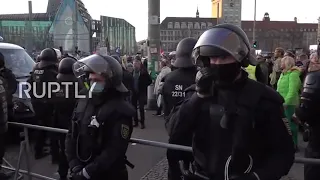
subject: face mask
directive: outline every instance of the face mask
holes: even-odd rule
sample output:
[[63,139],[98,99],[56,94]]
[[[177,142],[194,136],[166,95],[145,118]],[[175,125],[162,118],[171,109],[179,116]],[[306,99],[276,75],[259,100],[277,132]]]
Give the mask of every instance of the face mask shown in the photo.
[[99,93],[103,92],[103,91],[105,88],[105,82],[90,82],[90,86],[91,84],[90,89],[92,92],[93,93]]
[[211,64],[212,71],[214,72],[215,76],[215,80],[218,81],[229,83],[233,82],[239,74],[241,69],[239,63],[235,62],[236,63],[224,64]]

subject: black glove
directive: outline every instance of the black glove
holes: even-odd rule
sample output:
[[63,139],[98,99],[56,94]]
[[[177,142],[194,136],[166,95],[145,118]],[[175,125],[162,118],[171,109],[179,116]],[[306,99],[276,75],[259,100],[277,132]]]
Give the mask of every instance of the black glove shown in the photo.
[[71,169],[71,176],[73,176],[79,173],[80,172],[82,172],[83,168],[83,166],[79,166],[81,165],[77,166],[76,166]]
[[199,70],[196,76],[196,90],[198,93],[199,94],[205,97],[208,96],[212,95],[213,83],[214,77],[214,73],[211,68],[207,67],[206,67]]
[[79,172],[71,174],[71,180],[87,180],[87,178],[83,176],[82,172],[82,168]]
[[229,177],[229,180],[259,180],[257,176],[253,173],[247,173],[249,174],[244,174],[240,176],[233,177]]

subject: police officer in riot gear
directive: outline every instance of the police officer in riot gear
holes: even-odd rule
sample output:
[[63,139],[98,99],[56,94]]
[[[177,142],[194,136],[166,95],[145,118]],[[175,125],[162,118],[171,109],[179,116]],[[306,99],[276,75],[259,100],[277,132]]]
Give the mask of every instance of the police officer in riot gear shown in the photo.
[[[75,76],[73,72],[73,64],[77,62],[77,60],[71,57],[66,57],[61,60],[59,64],[58,70],[57,81],[60,85],[60,90],[55,93],[54,123],[54,127],[62,129],[68,129],[71,124],[71,120],[73,112],[76,102],[76,96],[80,89],[78,82],[78,80]],[[67,180],[68,170],[69,169],[67,159],[65,153],[65,143],[66,135],[58,133],[54,135],[55,139],[55,146],[59,148],[59,161],[58,172],[60,176],[60,180]]]
[[194,174],[203,176],[213,180],[240,180],[279,179],[288,173],[294,161],[294,148],[288,123],[284,116],[283,99],[273,90],[248,78],[248,74],[240,67],[245,67],[249,64],[256,65],[256,61],[250,53],[250,45],[247,37],[241,28],[230,24],[220,24],[206,31],[202,34],[194,48],[194,54],[198,60],[202,61],[204,66],[197,74],[195,92],[178,107],[173,110],[171,117],[175,121],[170,136],[171,143],[184,145],[186,142],[185,138],[192,134],[193,136]]
[[[81,179],[102,180],[108,179],[111,180],[127,180],[128,176],[126,166],[128,162],[125,155],[131,135],[133,129],[132,125],[132,121],[135,111],[131,104],[125,101],[123,93],[128,91],[122,82],[123,73],[120,65],[115,59],[110,56],[103,56],[95,54],[80,60],[74,65],[74,72],[76,76],[86,80],[85,83],[90,84],[86,94],[87,98],[80,99],[76,107],[72,121],[72,125],[66,139],[66,152],[71,172],[72,179],[77,180]],[[89,97],[92,93],[92,98]]]
[[[32,91],[29,92],[36,92],[31,94],[32,104],[35,111],[35,118],[38,124],[42,126],[52,126],[53,121],[54,101],[53,103],[52,93],[48,91],[49,89],[49,83],[57,81],[58,68],[57,64],[58,62],[58,58],[56,52],[53,48],[46,48],[40,53],[39,58],[40,62],[37,63],[34,68],[29,81],[31,83]],[[35,158],[40,159],[46,155],[43,150],[45,144],[46,138],[46,131],[39,131],[36,137],[35,148]],[[51,146],[52,160],[53,162],[57,162],[58,158],[58,152],[55,150],[56,146]]]
[[194,60],[192,57],[192,52],[193,48],[197,41],[196,39],[192,38],[186,38],[181,40],[177,46],[176,55],[176,60],[172,65],[178,69],[168,74],[162,81],[164,82],[163,87],[164,109],[164,113],[165,117],[169,115],[171,110],[175,104],[184,99],[184,90],[188,87],[195,83],[194,82],[195,76],[197,72]]
[[[163,78],[164,82],[162,91],[164,104],[163,106],[166,123],[166,127],[168,128],[172,122],[169,122],[169,115],[173,107],[179,102],[184,99],[185,95],[185,90],[194,83],[195,78],[197,71],[194,60],[192,57],[192,51],[197,41],[196,39],[192,38],[185,38],[178,43],[176,50],[176,59],[173,65],[177,69],[170,73]],[[181,174],[179,164],[179,159],[175,159],[177,153],[181,153],[183,152],[167,149],[167,157],[169,165],[168,178],[169,180],[173,180],[180,179]],[[192,159],[192,154],[188,153],[185,153],[186,158],[183,159],[186,167],[189,167],[189,164]],[[191,140],[190,140],[188,145],[191,146]],[[171,143],[170,137],[168,142]],[[191,139],[190,137],[186,139]],[[170,129],[167,130],[170,132]]]
[[[307,147],[305,151],[305,158],[313,158],[320,159],[320,127],[319,118],[320,114],[319,110],[320,100],[320,71],[314,71],[316,72],[311,72],[306,75],[301,96],[300,101],[300,106],[296,110],[294,117],[299,119],[303,124],[306,123],[309,125],[309,135],[308,139],[309,141]],[[320,165],[310,164],[304,164],[304,180],[314,180],[319,178],[320,174],[319,169]]]

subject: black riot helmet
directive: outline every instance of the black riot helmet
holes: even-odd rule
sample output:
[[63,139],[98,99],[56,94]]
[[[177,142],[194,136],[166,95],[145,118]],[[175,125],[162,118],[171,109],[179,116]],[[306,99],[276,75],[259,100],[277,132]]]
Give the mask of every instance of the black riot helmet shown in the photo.
[[301,101],[306,102],[314,102],[311,104],[316,104],[314,105],[319,106],[320,100],[320,71],[317,71],[313,72],[309,72],[305,78],[302,92],[301,97]]
[[43,67],[57,64],[58,63],[58,59],[56,51],[52,48],[47,48],[43,50],[42,50],[39,56],[39,67]]
[[[300,98],[300,107],[297,109],[300,110],[295,113],[299,116],[303,115],[307,117],[300,119],[303,120],[307,120],[308,124],[312,125],[316,123],[319,124],[319,122],[314,121],[318,119],[313,117],[319,117],[320,115],[319,109],[320,97],[320,71],[316,71],[314,72],[309,72],[305,78],[305,79],[302,92]],[[304,111],[301,114],[300,111]]]
[[[227,56],[230,55],[234,57],[243,67],[247,67],[249,64],[253,65],[257,65],[257,62],[254,57],[250,52],[250,44],[247,36],[243,30],[239,27],[231,24],[219,24],[210,29],[206,31],[200,36],[198,41],[194,48],[193,52],[196,59],[202,61],[208,59],[207,57]],[[207,65],[207,62],[203,62],[204,65]]]
[[173,64],[174,67],[179,68],[183,68],[194,67],[195,65],[194,60],[192,56],[192,53],[193,49],[197,42],[197,40],[193,38],[183,38],[178,44],[176,50],[176,59],[174,63]]
[[80,60],[75,63],[73,67],[73,71],[77,78],[82,78],[89,75],[89,73],[93,73],[98,74],[104,77],[105,79],[105,89],[111,88],[115,88],[117,91],[121,92],[125,92],[129,91],[127,89],[122,82],[123,73],[122,68],[118,61],[112,57],[107,55],[103,56],[98,54],[94,54]]
[[75,77],[73,73],[73,66],[77,61],[77,60],[71,57],[65,57],[67,58],[63,58],[59,63],[57,79],[61,81],[66,81],[73,80]]
[[43,50],[42,50],[39,56],[40,57],[40,61],[49,61],[54,62],[56,63],[58,59],[56,51],[52,48],[47,48]]

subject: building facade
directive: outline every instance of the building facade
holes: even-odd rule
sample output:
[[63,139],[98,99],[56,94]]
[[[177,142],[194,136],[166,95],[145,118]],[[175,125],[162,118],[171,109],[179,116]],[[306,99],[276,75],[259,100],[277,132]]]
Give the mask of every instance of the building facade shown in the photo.
[[199,16],[199,12],[197,9],[196,17],[168,17],[164,19],[161,23],[160,28],[161,29],[160,33],[161,47],[164,52],[168,52],[175,51],[176,47],[180,40],[181,40],[187,37],[192,37],[198,39],[198,38],[203,32],[209,28],[210,28],[217,24],[217,19],[215,18],[200,18]]
[[85,19],[79,10],[79,5],[76,6],[74,0],[65,0],[61,2],[61,3],[56,13],[49,33],[53,35],[54,47],[63,47],[64,51],[74,52],[76,46],[81,52],[90,52],[91,46],[90,47],[91,41],[91,28],[90,24],[91,18],[90,16]]
[[218,23],[228,23],[237,25],[237,26],[241,27],[241,16],[242,0],[211,0],[212,4],[212,17],[218,19]]
[[116,52],[121,54],[125,54],[129,55],[134,54],[137,52],[137,48],[135,36],[135,27],[128,22],[123,19],[111,17],[103,16],[101,16],[100,19],[101,23],[101,27],[100,42],[109,46],[111,52]]
[[318,27],[317,40],[320,41],[320,16],[318,19]]
[[[258,45],[257,49],[265,51],[273,52],[276,47],[281,47],[287,49],[308,49],[310,45],[317,44],[317,40],[318,24],[298,23],[296,18],[292,21],[271,21],[268,13],[265,13],[263,20],[256,21],[256,41]],[[186,37],[191,37],[198,38],[204,31],[218,23],[216,18],[201,18],[167,17],[162,21],[161,26],[161,34],[160,34],[162,49],[166,52],[174,51],[176,47],[180,40]],[[253,40],[253,21],[242,21],[241,25],[248,37],[251,43]]]
[[[316,44],[317,42],[317,37],[318,25],[314,23],[315,24],[309,23],[298,23],[296,18],[292,21],[272,21],[268,13],[266,13],[261,21],[256,21],[256,30],[255,32],[257,45],[258,45],[257,49],[262,49],[260,50],[272,52],[276,47],[282,47],[286,49],[305,49],[305,50],[309,49],[309,45]],[[246,33],[251,43],[253,40],[253,21],[242,21],[242,28]]]
[[0,15],[0,36],[2,36],[6,42],[12,43],[20,45],[24,47],[28,47],[28,42],[32,42],[33,49],[36,49],[51,46],[53,42],[52,41],[52,36],[48,33],[51,26],[51,22],[46,14],[42,13],[34,13],[32,16],[32,21],[29,21],[29,14],[18,14],[4,15]]
[[59,48],[61,46],[66,51],[73,53],[76,46],[80,51],[88,53],[96,50],[96,47],[105,45],[107,39],[112,51],[114,48],[126,53],[135,53],[136,51],[135,27],[123,19],[101,16],[101,20],[93,20],[81,0],[48,0],[47,13],[34,13],[30,16],[27,14],[16,14],[0,15],[0,34],[6,41],[26,47],[26,44],[33,44],[33,49],[40,50],[49,47]]

